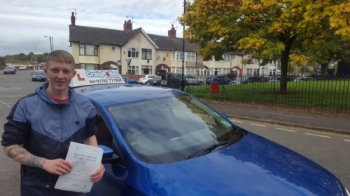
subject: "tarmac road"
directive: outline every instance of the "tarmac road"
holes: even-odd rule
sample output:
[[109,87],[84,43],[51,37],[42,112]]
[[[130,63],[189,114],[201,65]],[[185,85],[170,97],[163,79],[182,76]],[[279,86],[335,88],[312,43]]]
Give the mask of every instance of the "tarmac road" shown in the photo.
[[[43,82],[31,82],[31,71],[27,70],[18,70],[16,74],[6,74],[0,73],[0,121],[1,129],[0,133],[3,134],[3,125],[6,121],[6,117],[17,100],[26,95],[33,92],[35,87]],[[5,155],[1,147],[0,157],[0,161],[1,165],[0,170],[0,196],[17,196],[21,194],[19,190],[20,184],[19,180],[20,176],[19,169],[20,171],[20,165],[16,163]]]

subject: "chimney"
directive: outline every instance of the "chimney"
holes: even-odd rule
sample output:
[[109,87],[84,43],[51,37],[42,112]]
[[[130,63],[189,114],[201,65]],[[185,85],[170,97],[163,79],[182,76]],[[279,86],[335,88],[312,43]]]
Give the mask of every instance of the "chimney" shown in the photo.
[[75,25],[75,19],[74,12],[72,12],[71,19],[71,26],[74,27]]
[[173,24],[172,23],[172,27],[169,31],[168,29],[168,37],[172,38],[176,38],[176,31]]
[[127,32],[134,30],[132,28],[132,24],[131,20],[127,20],[129,21],[125,21],[124,26],[124,31]]

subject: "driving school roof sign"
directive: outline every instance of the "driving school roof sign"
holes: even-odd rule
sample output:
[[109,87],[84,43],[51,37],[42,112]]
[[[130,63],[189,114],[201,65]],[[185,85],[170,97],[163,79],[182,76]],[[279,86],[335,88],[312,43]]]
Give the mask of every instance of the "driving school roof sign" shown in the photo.
[[117,70],[94,70],[76,69],[76,75],[71,81],[70,86],[72,87],[83,86],[101,84],[123,84],[125,83],[123,79]]

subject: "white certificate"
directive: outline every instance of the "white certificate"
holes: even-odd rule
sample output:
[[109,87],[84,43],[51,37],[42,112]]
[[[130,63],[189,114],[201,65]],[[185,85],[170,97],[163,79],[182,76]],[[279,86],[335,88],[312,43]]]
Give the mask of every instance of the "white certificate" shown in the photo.
[[93,182],[91,182],[91,176],[100,166],[103,153],[103,150],[100,148],[88,145],[72,142],[71,141],[68,151],[67,155],[66,160],[70,162],[73,166],[72,170],[67,174],[59,177],[54,188],[69,191],[84,193],[90,192],[91,188],[92,188]]

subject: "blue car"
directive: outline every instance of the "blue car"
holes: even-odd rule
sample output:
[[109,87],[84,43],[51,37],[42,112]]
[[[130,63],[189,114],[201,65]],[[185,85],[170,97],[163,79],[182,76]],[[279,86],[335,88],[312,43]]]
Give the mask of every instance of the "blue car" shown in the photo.
[[[202,195],[214,196],[243,195],[256,196],[287,195],[348,196],[346,189],[336,177],[321,166],[302,156],[280,145],[241,128],[232,122],[223,114],[219,113],[197,98],[182,91],[166,88],[147,86],[130,86],[123,83],[90,85],[86,87],[87,82],[95,83],[94,79],[90,79],[81,87],[75,87],[76,92],[89,98],[95,106],[97,113],[97,125],[98,130],[96,135],[99,145],[104,151],[102,162],[107,169],[101,181],[94,184],[91,190],[87,195],[100,196],[118,195],[133,196],[145,195],[150,196],[182,196]],[[119,80],[108,78],[107,82]]]
[[226,77],[222,76],[211,76],[213,77],[208,77],[206,80],[206,84],[209,85],[211,85],[209,84],[213,82],[217,82],[221,85],[231,84],[233,81],[230,79]]
[[123,80],[126,82],[124,83],[133,84],[139,84],[139,82],[137,80],[129,78],[124,77]]

